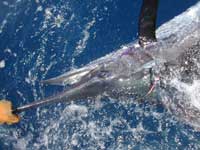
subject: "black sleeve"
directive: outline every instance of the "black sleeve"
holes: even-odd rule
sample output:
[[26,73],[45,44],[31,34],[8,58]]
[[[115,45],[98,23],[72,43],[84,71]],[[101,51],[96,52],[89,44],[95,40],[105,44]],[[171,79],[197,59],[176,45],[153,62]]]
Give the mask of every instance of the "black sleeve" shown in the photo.
[[142,47],[143,46],[149,43],[149,42],[156,41],[156,37],[155,33],[156,27],[156,21],[158,5],[159,0],[143,0],[143,2],[140,13],[139,20],[139,25],[138,23],[139,31],[139,43]]

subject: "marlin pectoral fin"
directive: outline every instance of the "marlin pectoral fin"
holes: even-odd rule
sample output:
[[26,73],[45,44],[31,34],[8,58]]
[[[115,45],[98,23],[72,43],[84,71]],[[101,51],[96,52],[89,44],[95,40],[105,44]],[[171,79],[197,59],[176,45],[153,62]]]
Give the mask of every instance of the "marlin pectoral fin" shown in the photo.
[[141,46],[145,46],[145,45],[154,41],[156,41],[156,37],[155,33],[156,27],[156,20],[157,16],[158,2],[160,0],[143,0],[142,8],[141,8],[139,20],[139,26],[138,24],[139,30],[139,43]]

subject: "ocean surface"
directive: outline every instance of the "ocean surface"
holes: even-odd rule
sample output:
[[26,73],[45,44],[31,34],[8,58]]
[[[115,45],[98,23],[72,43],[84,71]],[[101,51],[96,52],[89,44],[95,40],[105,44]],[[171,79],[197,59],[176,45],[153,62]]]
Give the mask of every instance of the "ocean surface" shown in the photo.
[[[142,0],[37,0],[0,0],[0,99],[4,98],[12,101],[15,106],[20,106],[43,98],[54,94],[64,89],[62,87],[54,86],[43,86],[40,81],[61,74],[74,68],[78,68],[119,48],[123,45],[132,42],[137,38],[138,18]],[[148,103],[137,103],[128,100],[124,101],[117,99],[104,98],[96,101],[86,100],[80,100],[76,102],[55,104],[22,113],[20,123],[13,125],[0,125],[0,150],[7,150],[105,150],[200,150],[200,132],[195,131],[192,127],[178,121],[160,105],[152,105]],[[158,27],[162,24],[168,21],[199,1],[197,0],[160,0],[157,23]]]

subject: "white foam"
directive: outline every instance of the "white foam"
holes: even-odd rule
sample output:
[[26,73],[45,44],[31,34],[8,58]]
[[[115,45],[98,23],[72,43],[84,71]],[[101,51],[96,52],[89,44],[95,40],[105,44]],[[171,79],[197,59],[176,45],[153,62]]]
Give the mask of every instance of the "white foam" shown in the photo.
[[86,25],[84,30],[82,31],[83,37],[83,38],[78,41],[75,52],[74,53],[75,57],[76,56],[82,53],[82,52],[86,47],[87,42],[90,36],[90,32],[89,31],[91,28],[95,23],[95,19],[93,17],[93,20]]
[[200,2],[194,7],[192,7],[188,10],[187,15],[193,19],[191,20],[197,21],[195,22],[199,22],[200,20],[200,13],[199,15],[200,11]]
[[62,15],[58,14],[55,18],[55,24],[59,29],[61,26],[61,25],[64,21],[64,17]]
[[80,113],[79,114],[79,117],[83,116],[87,116],[88,111],[86,106],[83,106],[72,104],[70,105],[65,109],[65,113],[74,114],[76,112]]
[[192,84],[188,84],[180,81],[177,79],[173,79],[171,82],[172,85],[181,92],[183,92],[188,98],[190,102],[191,105],[192,103],[192,105],[200,110],[200,80],[194,80]]
[[5,60],[1,60],[0,63],[0,68],[4,68],[5,66]]
[[45,11],[45,19],[50,19],[52,17],[52,13],[51,10],[53,9],[50,8],[46,8]]
[[2,33],[3,32],[3,28],[6,26],[7,22],[7,20],[5,18],[0,26],[0,33]]
[[43,7],[42,6],[38,6],[36,12],[39,12],[43,10]]
[[10,4],[6,1],[3,1],[3,5],[8,6]]

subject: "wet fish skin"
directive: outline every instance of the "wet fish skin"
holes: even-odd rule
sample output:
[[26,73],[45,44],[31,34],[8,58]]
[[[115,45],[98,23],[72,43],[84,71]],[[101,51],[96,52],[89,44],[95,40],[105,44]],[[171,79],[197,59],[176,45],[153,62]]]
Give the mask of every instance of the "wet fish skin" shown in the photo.
[[56,95],[55,98],[70,101],[68,100],[84,99],[90,97],[94,97],[105,92],[112,95],[112,91],[118,91],[122,93],[133,93],[137,89],[138,81],[144,83],[147,87],[149,83],[149,78],[148,69],[152,68],[155,70],[166,63],[173,65],[180,66],[182,62],[180,61],[183,54],[189,49],[195,46],[200,40],[200,2],[194,6],[168,22],[164,24],[156,31],[157,35],[157,42],[153,42],[144,47],[142,47],[139,45],[137,40],[134,42],[124,46],[118,50],[102,58],[96,60],[90,63],[82,68],[73,70],[66,73],[60,76],[43,81],[43,83],[56,85],[60,85],[64,86],[68,85],[70,88],[64,92],[66,94],[60,94],[63,96]]

